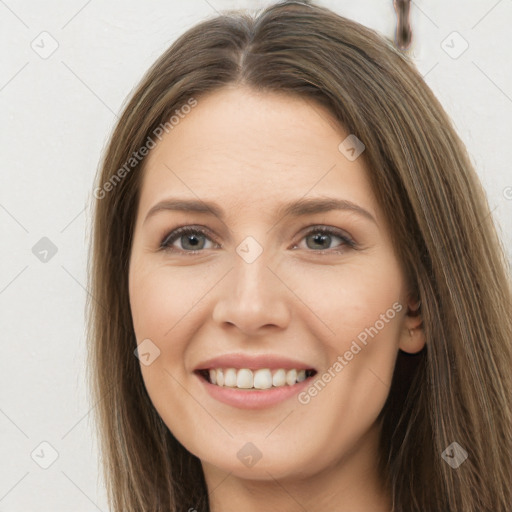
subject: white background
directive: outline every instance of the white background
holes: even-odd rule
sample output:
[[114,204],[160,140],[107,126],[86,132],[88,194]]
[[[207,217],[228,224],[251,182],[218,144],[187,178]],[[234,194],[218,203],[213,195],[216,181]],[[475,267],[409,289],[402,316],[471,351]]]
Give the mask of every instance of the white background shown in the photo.
[[[0,0],[0,52],[1,160],[0,221],[2,232],[0,271],[1,356],[0,361],[0,512],[107,511],[105,494],[98,470],[97,443],[93,437],[91,408],[85,383],[84,305],[93,180],[103,147],[126,97],[155,59],[182,33],[197,22],[227,8],[260,8],[272,2],[221,0],[162,1],[74,0],[69,2]],[[413,56],[421,73],[449,114],[467,147],[488,195],[490,205],[509,256],[512,261],[512,65],[512,0],[420,0],[412,2]],[[318,3],[393,38],[396,18],[391,0],[319,1]],[[31,250],[42,237],[49,237],[58,252],[44,263]],[[42,442],[49,442],[59,456],[47,470],[32,460],[51,463],[51,449]],[[42,52],[51,50],[52,38],[58,43],[57,51],[43,59],[30,45]],[[454,30],[467,42],[469,48],[456,59],[444,51],[458,52],[464,43]]]

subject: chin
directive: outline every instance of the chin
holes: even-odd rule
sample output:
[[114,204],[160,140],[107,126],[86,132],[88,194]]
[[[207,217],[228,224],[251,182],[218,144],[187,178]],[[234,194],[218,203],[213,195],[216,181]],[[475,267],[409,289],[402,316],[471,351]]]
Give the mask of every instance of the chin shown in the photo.
[[316,463],[304,451],[291,447],[285,447],[280,439],[272,446],[268,443],[251,443],[245,440],[240,442],[231,439],[229,447],[224,443],[218,443],[219,450],[212,452],[210,448],[206,451],[199,450],[197,456],[204,465],[212,466],[218,470],[232,475],[239,478],[262,481],[273,480],[299,479],[306,478],[320,471],[321,467],[316,467],[319,462],[318,457]]

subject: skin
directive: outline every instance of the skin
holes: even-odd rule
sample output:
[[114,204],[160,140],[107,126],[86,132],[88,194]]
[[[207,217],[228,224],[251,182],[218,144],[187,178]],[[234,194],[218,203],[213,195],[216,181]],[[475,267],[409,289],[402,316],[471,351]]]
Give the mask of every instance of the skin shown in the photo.
[[[162,139],[147,157],[136,221],[129,270],[130,301],[137,343],[149,338],[161,352],[149,366],[141,364],[142,375],[153,404],[174,436],[202,462],[213,512],[250,511],[282,511],[390,512],[390,490],[384,488],[376,466],[379,427],[376,421],[388,395],[398,349],[416,354],[425,344],[420,317],[409,316],[407,308],[416,306],[390,240],[390,232],[370,186],[364,154],[350,162],[337,147],[349,135],[330,115],[326,109],[303,98],[231,86],[199,98],[198,105]],[[397,303],[402,307],[329,383],[305,405],[295,397],[262,410],[245,410],[221,403],[210,396],[193,370],[201,361],[230,352],[290,356],[310,364],[322,376],[365,330]],[[375,223],[352,211],[335,210],[298,217],[278,217],[274,212],[277,205],[304,197],[326,196],[349,200],[371,213]],[[170,196],[214,201],[225,210],[226,219],[203,213],[163,210],[145,219],[151,207]],[[186,254],[194,249],[187,234],[170,243],[176,252],[166,252],[159,247],[170,231],[183,225],[203,225],[210,235],[198,234],[197,255]],[[319,225],[337,228],[357,242],[355,249],[336,237],[315,243],[315,232],[307,233],[307,228]],[[264,252],[249,265],[235,250],[247,236],[253,236]],[[263,457],[252,467],[245,466],[236,454],[248,441],[255,445]]]

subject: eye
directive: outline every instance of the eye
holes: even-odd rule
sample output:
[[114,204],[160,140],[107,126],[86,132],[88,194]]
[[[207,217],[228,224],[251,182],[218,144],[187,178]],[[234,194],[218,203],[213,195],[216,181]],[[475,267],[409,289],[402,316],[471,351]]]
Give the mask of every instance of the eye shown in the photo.
[[[355,248],[356,244],[348,235],[339,229],[326,226],[315,226],[310,228],[303,238],[306,240],[306,244],[308,248],[319,249],[323,249],[312,251],[322,254],[326,252],[337,253],[342,253],[347,248]],[[338,238],[342,243],[338,247],[346,248],[342,250],[332,250],[328,247],[334,238]],[[298,247],[297,244],[294,248]],[[309,244],[308,240],[311,241]]]
[[[205,240],[211,242],[218,247],[221,245],[211,241],[208,230],[203,228],[191,226],[184,226],[174,230],[165,236],[160,245],[160,249],[169,252],[180,252],[187,253],[191,255],[198,254],[203,249],[208,249],[213,247],[205,247]],[[347,248],[356,248],[356,243],[345,233],[338,229],[326,226],[312,226],[303,237],[306,241],[307,247],[313,249],[322,249],[313,251],[321,254],[326,253],[343,253]],[[337,246],[346,248],[342,250],[332,250],[328,247],[334,238],[338,238],[342,243]],[[182,243],[182,248],[177,248],[172,245],[178,240]],[[299,248],[296,244],[292,249]],[[311,243],[307,242],[311,239]]]
[[[205,247],[204,238],[209,239],[207,230],[197,227],[189,226],[185,226],[176,229],[164,237],[160,247],[163,250],[174,252],[185,252],[191,254],[197,254],[200,250],[209,247]],[[172,247],[172,244],[179,239],[183,245],[183,249]]]

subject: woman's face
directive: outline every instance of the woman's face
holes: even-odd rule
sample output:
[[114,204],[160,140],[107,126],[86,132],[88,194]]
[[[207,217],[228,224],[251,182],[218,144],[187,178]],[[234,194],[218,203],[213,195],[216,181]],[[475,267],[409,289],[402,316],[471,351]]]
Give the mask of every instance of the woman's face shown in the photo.
[[[376,420],[387,398],[398,348],[415,353],[425,344],[421,334],[409,334],[413,319],[407,315],[408,291],[385,221],[371,189],[363,154],[350,150],[350,139],[340,146],[350,134],[343,131],[324,108],[297,97],[230,87],[207,95],[165,135],[147,157],[130,260],[129,287],[131,308],[144,381],[154,406],[174,436],[207,467],[258,480],[312,475],[335,464],[358,456],[376,459]],[[339,208],[315,208],[316,201],[339,203]],[[196,231],[168,235],[184,225]]]

